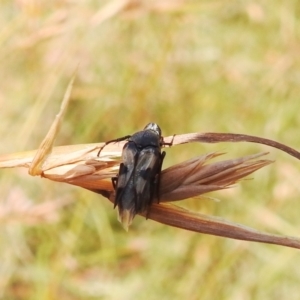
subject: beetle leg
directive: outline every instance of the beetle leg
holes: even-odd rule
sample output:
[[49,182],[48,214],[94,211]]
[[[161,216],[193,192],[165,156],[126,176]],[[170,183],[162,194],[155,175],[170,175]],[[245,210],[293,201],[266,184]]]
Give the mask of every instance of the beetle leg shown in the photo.
[[[113,187],[115,190],[115,194],[114,209],[118,204],[118,202],[116,197],[117,193],[117,187],[119,176],[119,175],[116,176],[111,178]],[[121,163],[119,169],[119,174],[122,174],[122,171],[124,171],[124,165],[125,164]]]
[[105,143],[99,150],[97,156],[99,157],[101,152],[108,144],[113,143],[114,143],[126,140],[132,136],[130,135],[125,136],[120,138],[115,139],[105,142]]
[[115,191],[117,185],[118,179],[118,177],[116,176],[111,178],[113,187]]
[[159,203],[160,197],[159,198],[160,185],[160,181],[161,171],[163,163],[164,158],[165,158],[166,153],[164,150],[161,154],[161,158],[160,163],[158,170],[158,171],[154,188],[155,188],[155,194],[157,201],[157,203]]
[[[117,181],[118,183],[118,177],[116,176],[117,177],[113,177],[111,178],[113,187],[116,192]],[[115,193],[114,208],[117,206],[116,195]]]
[[151,198],[150,196],[151,201],[149,204],[146,214],[146,218],[147,220],[149,215],[150,209],[150,207],[153,201],[153,198],[156,197],[157,201],[157,203],[159,203],[159,199],[160,183],[160,179],[161,171],[163,163],[164,158],[165,158],[166,153],[164,150],[161,154],[161,158],[160,163],[158,170],[158,172],[154,180],[153,184],[153,188],[151,192],[152,193]]
[[176,135],[177,134],[174,134],[172,139],[171,142],[167,143],[163,141],[162,141],[161,145],[166,146],[167,146],[171,147],[173,144],[174,139]]

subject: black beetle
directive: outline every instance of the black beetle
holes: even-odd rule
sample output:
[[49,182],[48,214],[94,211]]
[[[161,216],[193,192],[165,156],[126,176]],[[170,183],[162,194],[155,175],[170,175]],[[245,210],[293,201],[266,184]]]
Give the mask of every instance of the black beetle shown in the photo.
[[115,189],[115,196],[114,207],[118,206],[118,218],[126,230],[131,223],[134,217],[138,213],[147,213],[155,197],[159,203],[159,195],[160,175],[163,162],[166,153],[161,151],[162,145],[172,145],[172,143],[164,143],[160,127],[154,123],[149,123],[143,130],[127,136],[106,142],[104,146],[98,151],[98,156],[105,145],[112,142],[127,140],[127,142],[124,146],[122,152],[122,162],[120,165],[118,176],[112,178],[113,185]]

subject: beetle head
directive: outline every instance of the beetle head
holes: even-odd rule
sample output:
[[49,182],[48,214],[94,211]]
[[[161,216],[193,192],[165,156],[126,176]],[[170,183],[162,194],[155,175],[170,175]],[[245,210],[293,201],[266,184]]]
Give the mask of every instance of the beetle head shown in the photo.
[[146,130],[151,130],[155,132],[156,133],[161,137],[161,130],[159,126],[155,123],[150,123],[143,129]]

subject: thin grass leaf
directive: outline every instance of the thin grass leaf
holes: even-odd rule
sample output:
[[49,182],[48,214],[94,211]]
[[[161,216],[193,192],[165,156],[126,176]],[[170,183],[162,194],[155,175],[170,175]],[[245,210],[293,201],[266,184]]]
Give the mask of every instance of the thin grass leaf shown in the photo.
[[57,135],[63,118],[67,110],[68,104],[70,100],[71,91],[72,89],[75,78],[74,74],[70,81],[64,96],[59,113],[56,116],[47,134],[41,144],[29,168],[29,174],[33,176],[40,175],[42,174],[42,165],[45,161],[47,156],[51,153],[56,135]]
[[300,249],[300,239],[298,238],[264,233],[243,225],[236,223],[230,222],[219,217],[211,216],[195,213],[171,204],[166,204],[160,205],[154,204],[151,208],[149,218],[158,222],[168,225],[201,233],[208,234],[241,240],[250,241],[280,245]]

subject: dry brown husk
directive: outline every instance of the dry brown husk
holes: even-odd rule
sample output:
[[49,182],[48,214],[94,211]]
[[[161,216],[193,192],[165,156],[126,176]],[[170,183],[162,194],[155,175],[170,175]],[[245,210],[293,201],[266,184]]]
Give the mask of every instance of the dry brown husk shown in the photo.
[[[182,208],[172,203],[175,201],[198,196],[213,191],[227,189],[244,177],[269,164],[273,161],[261,158],[268,153],[256,154],[235,159],[213,162],[209,161],[223,153],[210,153],[193,158],[175,165],[162,171],[161,178],[160,203],[152,205],[148,214],[148,218],[164,224],[192,231],[236,239],[274,244],[300,249],[300,238],[283,236],[261,232],[243,225],[225,220],[218,217],[196,213]],[[124,142],[108,144],[102,151],[100,157],[97,156],[99,150],[103,145],[103,143],[53,147],[53,143],[68,105],[74,77],[69,85],[62,103],[61,109],[49,131],[38,150],[7,155],[0,157],[0,168],[8,168],[23,167],[28,168],[30,175],[43,177],[54,181],[67,183],[81,187],[103,195],[112,202],[114,201],[114,191],[111,180],[118,172],[121,152]],[[163,138],[165,142],[173,141],[173,146],[193,142],[205,142],[212,143],[228,141],[233,142],[251,142],[265,144],[279,149],[299,159],[300,153],[289,147],[274,141],[253,136],[236,134],[220,133],[192,133],[172,136]]]

